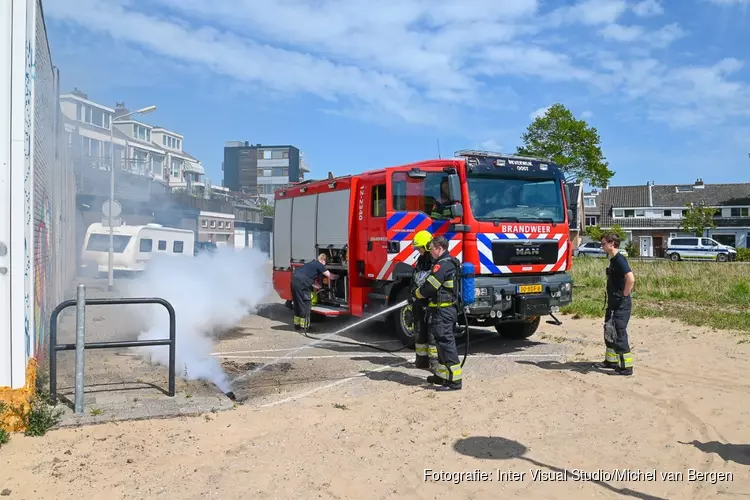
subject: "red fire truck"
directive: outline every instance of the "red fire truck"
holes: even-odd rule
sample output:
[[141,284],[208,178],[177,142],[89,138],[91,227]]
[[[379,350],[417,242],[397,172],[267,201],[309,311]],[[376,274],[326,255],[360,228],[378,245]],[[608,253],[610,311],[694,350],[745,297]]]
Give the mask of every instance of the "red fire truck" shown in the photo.
[[[328,284],[324,278],[313,302],[312,313],[324,316],[352,315],[359,317],[375,313],[408,298],[414,262],[418,255],[410,244],[415,234],[424,229],[449,240],[449,252],[461,262],[471,262],[475,270],[475,299],[466,311],[466,322],[475,326],[494,326],[499,333],[510,338],[528,338],[537,330],[541,317],[554,313],[573,299],[571,274],[572,253],[569,237],[568,189],[563,174],[555,164],[541,159],[479,151],[458,151],[452,159],[430,160],[323,180],[307,181],[276,191],[273,236],[273,281],[276,292],[291,305],[291,277],[294,269],[326,252],[329,270],[340,277]],[[387,323],[405,345],[412,341],[411,307],[407,305],[387,315]]]

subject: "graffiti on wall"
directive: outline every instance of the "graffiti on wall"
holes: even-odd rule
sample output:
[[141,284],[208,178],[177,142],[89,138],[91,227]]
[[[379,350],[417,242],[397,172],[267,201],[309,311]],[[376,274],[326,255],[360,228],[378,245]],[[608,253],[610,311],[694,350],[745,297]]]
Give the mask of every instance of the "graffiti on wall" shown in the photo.
[[33,34],[27,35],[26,48],[25,100],[24,153],[25,157],[24,166],[24,212],[25,216],[24,247],[24,267],[25,271],[24,288],[24,318],[26,353],[27,358],[31,355],[31,320],[32,316],[31,297],[33,278],[31,262],[31,252],[29,246],[31,238],[32,218],[32,205],[31,201],[33,189],[32,180],[32,110],[32,88],[34,77],[34,48]]
[[52,215],[49,198],[45,197],[40,210],[36,215],[34,254],[34,279],[35,283],[34,294],[34,353],[37,358],[45,353],[46,327],[46,298],[48,291],[48,279],[51,275],[52,261],[50,254],[50,227]]

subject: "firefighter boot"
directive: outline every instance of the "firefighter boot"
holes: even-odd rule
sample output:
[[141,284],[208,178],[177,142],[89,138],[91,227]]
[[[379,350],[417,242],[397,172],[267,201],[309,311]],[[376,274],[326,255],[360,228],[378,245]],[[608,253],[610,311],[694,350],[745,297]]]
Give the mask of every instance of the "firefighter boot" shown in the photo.
[[443,385],[446,381],[446,380],[434,374],[427,377],[426,380],[429,383],[439,385]]
[[415,367],[419,369],[429,370],[430,368],[430,364],[429,359],[425,356],[421,355],[417,355],[416,358],[415,363]]
[[605,361],[596,364],[597,368],[608,369],[618,369],[618,357],[613,348],[607,346],[605,353]]
[[447,391],[462,390],[462,379],[457,381],[445,381],[443,385],[435,389],[442,392]]

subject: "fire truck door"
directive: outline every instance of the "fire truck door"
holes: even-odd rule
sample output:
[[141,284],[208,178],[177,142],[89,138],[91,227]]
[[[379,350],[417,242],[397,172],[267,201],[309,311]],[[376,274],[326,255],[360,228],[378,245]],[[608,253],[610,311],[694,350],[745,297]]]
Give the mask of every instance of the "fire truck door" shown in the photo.
[[375,279],[385,264],[387,257],[386,219],[386,186],[384,173],[376,173],[362,176],[357,196],[358,196],[357,221],[359,225],[358,231],[359,247],[362,253],[361,258],[364,262],[364,278]]

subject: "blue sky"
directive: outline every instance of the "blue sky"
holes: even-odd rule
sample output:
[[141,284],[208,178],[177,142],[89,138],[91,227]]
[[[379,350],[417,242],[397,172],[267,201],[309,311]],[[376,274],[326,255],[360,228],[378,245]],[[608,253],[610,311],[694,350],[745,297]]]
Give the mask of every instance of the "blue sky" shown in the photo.
[[707,183],[747,182],[750,163],[750,0],[378,0],[43,0],[54,64],[60,68],[64,92],[77,86],[95,101],[110,105],[123,100],[130,109],[156,104],[159,109],[143,120],[184,134],[184,149],[201,160],[212,183],[220,184],[224,142],[231,140],[295,145],[303,151],[315,177],[345,174],[436,157],[438,139],[443,158],[464,147],[514,151],[533,116],[559,101],[599,130],[604,154],[615,172],[612,184],[683,183],[702,177]]

